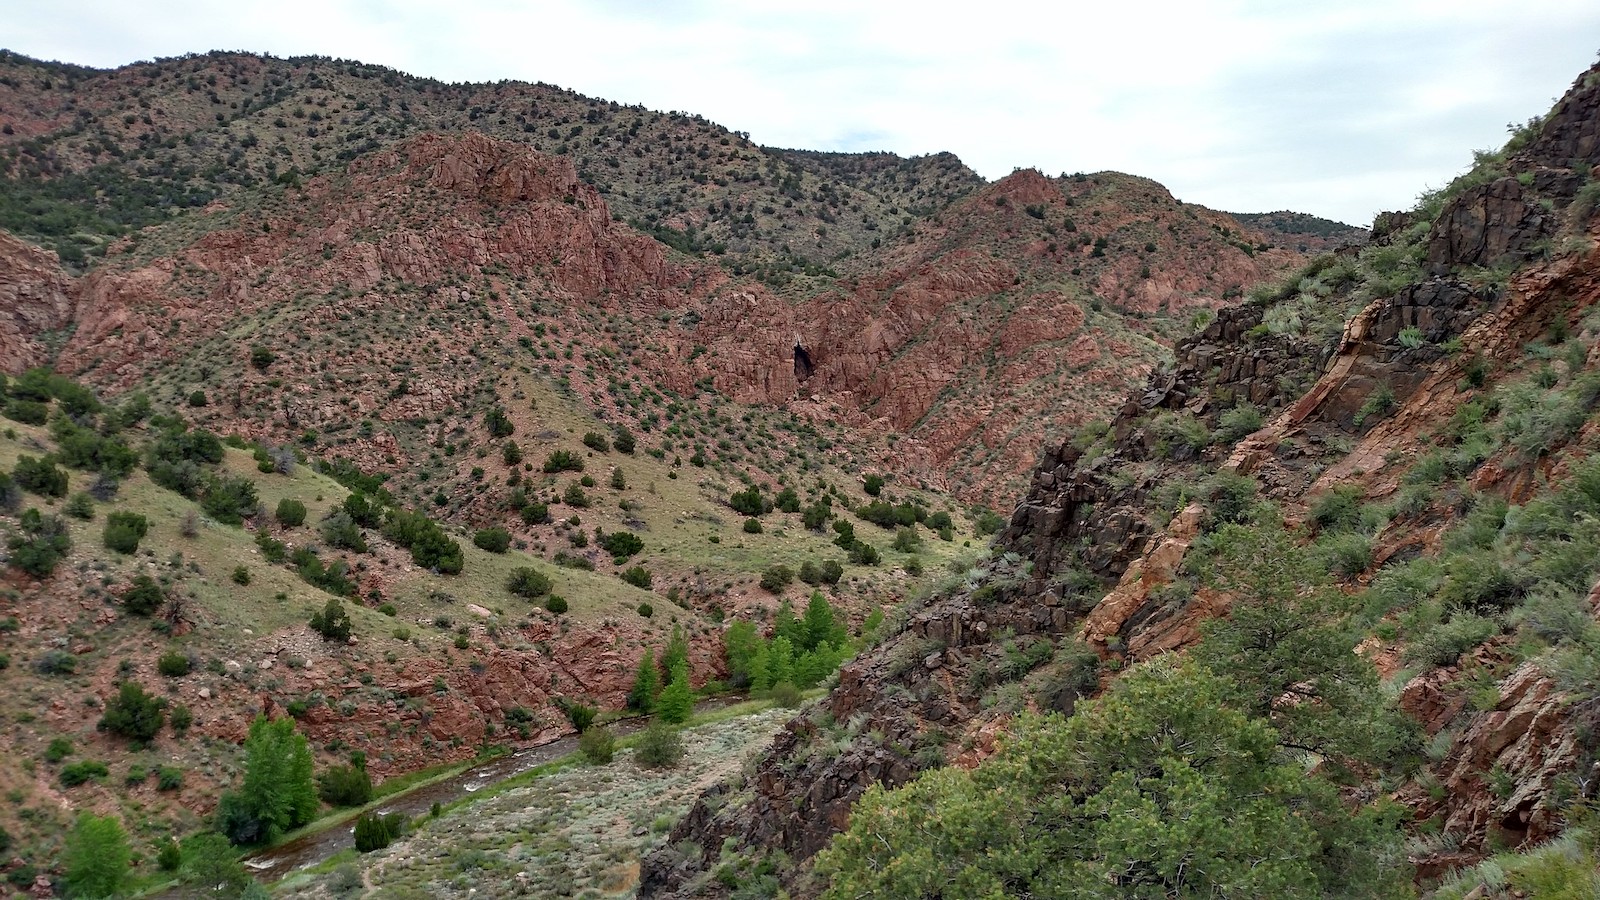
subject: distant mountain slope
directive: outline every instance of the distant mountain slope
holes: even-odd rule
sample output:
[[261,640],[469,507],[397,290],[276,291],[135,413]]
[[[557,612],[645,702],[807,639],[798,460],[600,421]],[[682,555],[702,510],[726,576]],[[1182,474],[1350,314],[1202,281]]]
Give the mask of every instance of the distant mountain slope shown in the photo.
[[682,249],[713,255],[733,270],[778,280],[820,269],[848,257],[978,186],[982,180],[949,154],[907,159],[888,154],[815,154],[762,148],[741,135],[694,115],[624,106],[540,83],[447,84],[355,62],[217,52],[103,70],[41,62],[9,52],[0,57],[0,113],[10,125],[0,137],[0,169],[12,177],[0,185],[0,227],[54,244],[70,262],[100,246],[104,237],[254,186],[328,170],[420,132],[475,131],[569,157],[583,180],[596,186],[617,214]]
[[1288,211],[1276,211],[1265,213],[1227,213],[1246,227],[1256,229],[1273,238],[1281,245],[1302,253],[1323,252],[1359,243],[1369,234],[1367,229],[1307,214]]

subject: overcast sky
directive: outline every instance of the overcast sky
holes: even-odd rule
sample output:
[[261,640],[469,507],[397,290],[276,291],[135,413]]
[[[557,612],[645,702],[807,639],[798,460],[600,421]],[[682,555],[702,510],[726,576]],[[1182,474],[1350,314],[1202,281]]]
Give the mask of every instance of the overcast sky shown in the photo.
[[1030,165],[1050,174],[1113,169],[1155,178],[1184,200],[1232,211],[1299,210],[1365,226],[1379,210],[1409,207],[1423,188],[1440,186],[1469,164],[1472,150],[1503,144],[1507,123],[1543,113],[1600,52],[1600,3],[1595,0],[1233,0],[1229,2],[988,2],[965,5],[819,0],[778,4],[716,0],[549,0],[281,0],[277,2],[7,0],[0,45],[33,56],[99,66],[219,49],[353,58],[447,81],[540,80],[613,101],[698,113],[767,145],[843,151],[888,150],[907,155],[949,150],[990,180]]

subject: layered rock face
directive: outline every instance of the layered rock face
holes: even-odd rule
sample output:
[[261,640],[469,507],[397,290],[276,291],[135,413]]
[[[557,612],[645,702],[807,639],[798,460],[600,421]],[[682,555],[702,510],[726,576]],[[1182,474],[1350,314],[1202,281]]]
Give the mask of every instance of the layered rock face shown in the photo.
[[50,361],[50,350],[44,343],[45,337],[61,332],[74,322],[75,302],[72,279],[63,272],[55,255],[0,232],[0,371],[15,374]]

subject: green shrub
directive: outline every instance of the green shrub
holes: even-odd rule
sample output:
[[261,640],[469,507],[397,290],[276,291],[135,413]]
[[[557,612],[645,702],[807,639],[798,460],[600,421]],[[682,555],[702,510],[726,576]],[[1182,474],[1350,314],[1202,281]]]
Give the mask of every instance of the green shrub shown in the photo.
[[41,514],[37,509],[29,509],[22,514],[19,520],[20,529],[7,538],[11,565],[33,576],[42,578],[52,573],[59,562],[71,549],[70,532],[60,516]]
[[354,840],[357,851],[361,853],[369,853],[386,847],[403,834],[405,816],[401,813],[367,813],[358,818],[354,831]]
[[1325,565],[1331,573],[1348,577],[1357,575],[1366,570],[1371,564],[1371,540],[1361,533],[1333,533],[1318,542],[1318,549]]
[[1369,419],[1382,418],[1395,408],[1397,401],[1392,388],[1386,384],[1381,384],[1371,393],[1358,410],[1351,423],[1359,430]]
[[547,474],[553,474],[565,471],[583,471],[584,467],[583,459],[570,451],[564,450],[554,450],[547,458],[543,464],[542,469]]
[[567,505],[574,508],[583,509],[589,507],[589,499],[586,493],[578,482],[573,482],[568,484],[563,494],[563,502]]
[[673,768],[683,759],[684,749],[681,737],[675,729],[660,722],[655,722],[640,735],[635,750],[635,757],[640,764],[649,768]]
[[95,512],[94,500],[88,493],[79,492],[72,495],[64,507],[64,512],[71,517],[82,520],[93,520]]
[[635,565],[624,571],[620,574],[621,579],[626,583],[645,590],[651,590],[653,579],[651,572],[643,566]]
[[613,438],[613,445],[618,452],[628,455],[635,453],[636,443],[636,438],[626,427],[618,425],[615,430]]
[[333,548],[344,549],[357,553],[365,553],[369,549],[361,530],[353,518],[341,508],[332,511],[319,523],[319,533],[324,542]]
[[531,567],[516,567],[510,574],[506,584],[507,590],[516,595],[529,599],[537,598],[549,593],[554,585],[549,577]]
[[1446,623],[1435,626],[1411,642],[1406,649],[1406,660],[1434,667],[1454,665],[1462,654],[1480,645],[1498,632],[1499,628],[1493,620],[1470,614],[1458,614]]
[[587,731],[594,721],[597,715],[596,709],[583,703],[564,698],[559,701],[560,707],[576,731],[580,733]]
[[1251,404],[1243,403],[1223,412],[1219,417],[1218,426],[1214,434],[1218,442],[1231,444],[1259,430],[1264,423],[1262,412]]
[[185,676],[191,671],[191,661],[187,655],[177,650],[173,650],[162,654],[159,658],[157,668],[160,675],[173,678]]
[[149,616],[155,613],[166,600],[165,592],[155,580],[147,575],[139,575],[134,577],[130,586],[121,596],[122,605],[130,613],[141,616]]
[[240,476],[223,476],[210,479],[200,500],[202,510],[213,519],[227,525],[240,525],[245,517],[255,515],[259,502],[254,483],[247,478]]
[[1199,420],[1187,413],[1164,412],[1157,415],[1147,427],[1154,442],[1154,452],[1162,458],[1184,459],[1199,453],[1209,446],[1212,438],[1211,434]]
[[803,699],[803,695],[799,688],[791,682],[786,680],[773,685],[770,691],[770,696],[774,706],[789,709],[797,708]]
[[188,707],[182,704],[176,704],[169,713],[169,723],[173,732],[181,738],[193,724],[193,713]]
[[511,541],[511,535],[506,529],[497,526],[480,530],[475,533],[473,540],[476,546],[488,552],[498,554],[506,553],[509,549]]
[[551,594],[546,600],[544,605],[547,610],[553,614],[559,615],[567,612],[569,608],[568,601],[560,595],[555,594]]
[[793,570],[786,566],[779,564],[768,567],[762,574],[759,583],[763,589],[775,594],[780,594],[794,580],[795,574]]
[[610,443],[606,436],[598,432],[590,431],[584,434],[582,438],[582,443],[596,452],[602,453],[606,453],[610,451],[611,447]]
[[157,769],[158,778],[157,789],[164,792],[175,791],[182,787],[184,771],[175,767],[162,766]]
[[121,683],[117,696],[107,702],[103,715],[98,724],[97,728],[140,742],[149,742],[165,723],[165,701],[149,694],[137,683],[129,681]]
[[49,406],[45,403],[15,398],[7,400],[0,414],[11,420],[28,425],[43,425],[49,418]]
[[579,740],[579,750],[588,762],[595,765],[609,764],[613,759],[615,751],[615,737],[611,731],[603,726],[585,728]]
[[65,471],[55,466],[49,458],[39,459],[26,455],[20,455],[12,474],[15,483],[25,491],[48,497],[65,497],[68,491],[68,477]]
[[279,523],[287,527],[297,527],[304,523],[307,513],[307,508],[303,502],[292,498],[285,498],[280,500],[276,508],[275,517]]
[[648,618],[653,617],[653,606],[647,602],[642,602],[637,606],[636,611],[641,617]]
[[67,650],[53,649],[43,653],[35,663],[35,668],[39,673],[49,675],[57,675],[72,674],[75,670],[78,658]]
[[744,515],[752,517],[761,515],[770,509],[757,486],[752,485],[744,490],[731,495],[728,502],[731,508]]
[[748,534],[760,534],[764,531],[761,521],[756,518],[752,517],[746,519],[743,524],[743,531]]
[[329,599],[322,611],[313,614],[309,622],[310,627],[326,641],[344,642],[349,639],[352,629],[352,622],[342,604],[338,599]]
[[487,411],[485,415],[485,424],[490,436],[497,439],[510,436],[515,430],[514,424],[510,420],[503,409],[495,407]]
[[905,553],[913,553],[920,549],[923,542],[916,530],[915,526],[901,526],[897,530],[891,546],[895,551]]
[[329,805],[337,807],[351,807],[364,805],[372,799],[373,785],[365,766],[342,765],[329,768],[317,776],[317,786],[318,796]]
[[1333,531],[1352,530],[1361,526],[1363,489],[1354,485],[1340,485],[1321,495],[1315,500],[1309,511],[1310,518],[1319,531]]
[[878,474],[870,474],[865,476],[863,483],[863,487],[868,496],[879,497],[885,484],[885,480],[883,476]]
[[82,784],[90,780],[102,780],[109,776],[109,768],[102,762],[90,760],[84,760],[63,767],[59,776],[60,783],[66,787],[74,787]]
[[50,741],[44,754],[44,759],[49,763],[54,764],[59,762],[74,752],[74,745],[70,739],[63,737],[56,737]]
[[243,586],[249,585],[252,579],[250,571],[248,567],[242,565],[235,567],[230,577],[233,583]]
[[108,516],[103,531],[103,542],[107,549],[124,554],[132,554],[136,552],[142,539],[148,533],[148,522],[143,515],[125,511],[113,511]]
[[641,552],[644,548],[644,542],[635,534],[625,531],[618,531],[605,534],[599,541],[600,546],[617,560],[624,560]]

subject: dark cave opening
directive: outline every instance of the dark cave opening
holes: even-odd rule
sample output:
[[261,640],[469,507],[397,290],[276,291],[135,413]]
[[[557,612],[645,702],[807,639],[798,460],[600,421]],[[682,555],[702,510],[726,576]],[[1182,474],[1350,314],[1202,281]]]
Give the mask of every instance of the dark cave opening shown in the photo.
[[793,349],[794,372],[798,381],[803,382],[809,379],[814,373],[815,367],[808,351],[801,345],[797,343]]

